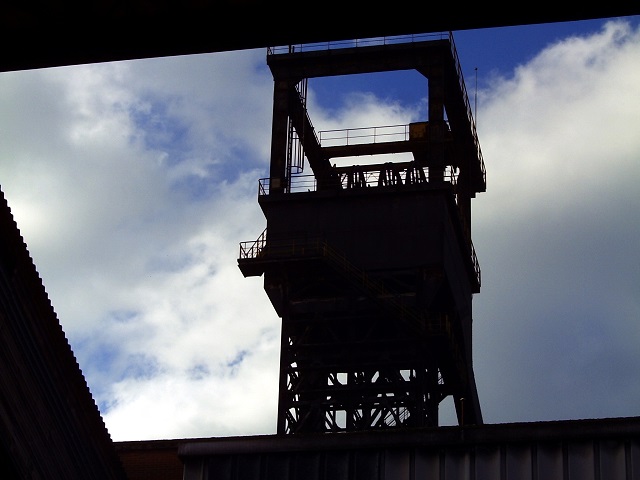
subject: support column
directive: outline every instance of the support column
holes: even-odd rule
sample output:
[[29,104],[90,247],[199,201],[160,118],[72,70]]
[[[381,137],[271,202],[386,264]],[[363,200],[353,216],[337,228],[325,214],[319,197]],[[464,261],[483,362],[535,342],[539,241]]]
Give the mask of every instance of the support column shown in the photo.
[[270,176],[269,195],[284,193],[287,186],[286,165],[286,159],[288,130],[289,94],[290,82],[286,80],[281,80],[275,79],[274,84],[274,98],[273,107],[272,130],[270,165]]
[[434,183],[444,182],[444,170],[445,166],[444,147],[445,129],[446,129],[444,109],[445,90],[444,83],[444,73],[442,67],[434,67],[429,80],[428,111],[429,126],[428,135],[430,148],[429,175],[429,182]]

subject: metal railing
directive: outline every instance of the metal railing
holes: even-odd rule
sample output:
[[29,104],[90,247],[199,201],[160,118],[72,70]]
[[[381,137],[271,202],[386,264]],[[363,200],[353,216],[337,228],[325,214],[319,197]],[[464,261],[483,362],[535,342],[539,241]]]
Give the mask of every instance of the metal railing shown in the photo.
[[342,146],[361,144],[379,143],[397,141],[408,141],[410,137],[410,124],[403,124],[401,125],[394,125],[328,130],[318,131],[319,143],[321,147]]
[[295,86],[295,91],[297,95],[297,99],[303,107],[303,112],[305,116],[306,120],[306,125],[311,126],[311,132],[306,131],[300,134],[305,135],[309,133],[312,134],[317,144],[320,144],[320,140],[314,128],[306,106],[306,94],[300,90],[300,84]]
[[240,245],[239,259],[255,259],[259,257],[263,251],[266,244],[266,227],[257,239],[258,240],[241,242]]
[[[283,257],[313,255],[319,255],[330,260],[340,270],[357,277],[361,277],[361,286],[376,292],[380,295],[389,296],[380,282],[368,279],[364,272],[351,264],[345,256],[335,251],[321,239],[307,240],[298,240],[294,239],[285,241],[267,243],[267,229],[265,229],[256,240],[241,242],[239,248],[239,259],[258,259],[262,257]],[[470,247],[470,257],[479,287],[481,284],[481,270],[472,240],[468,239]]]
[[298,53],[314,51],[330,50],[362,47],[375,46],[379,46],[445,39],[449,37],[450,32],[437,32],[433,33],[427,33],[406,35],[378,37],[323,42],[267,47],[267,55],[272,55]]
[[[410,184],[415,183],[427,183],[425,182],[406,181],[407,176],[411,177],[412,173],[421,170],[424,178],[428,182],[429,174],[429,167],[419,167],[415,166],[392,171],[397,173],[402,181],[398,183],[398,175],[390,176],[390,170],[368,170],[364,168],[350,172],[344,171],[339,171],[339,184],[341,188],[346,190],[358,187],[378,187],[392,185]],[[316,177],[311,175],[294,175],[288,179],[287,193],[293,193],[313,192],[317,191],[318,183]],[[444,172],[444,181],[456,186],[458,176],[458,172],[448,165]],[[263,178],[259,180],[258,191],[259,196],[269,195],[271,178]],[[358,175],[358,182],[353,180],[352,172]]]
[[486,184],[486,168],[484,162],[483,157],[478,138],[475,121],[473,116],[465,83],[459,58],[453,37],[452,31],[449,37],[450,40],[451,50],[454,60],[460,87],[463,97],[466,109],[468,120],[470,124],[472,136],[477,155],[480,165],[480,169],[482,173],[483,182]]
[[479,288],[481,285],[481,272],[479,263],[473,243],[469,238],[469,242],[471,253],[471,259],[473,266],[477,282]]

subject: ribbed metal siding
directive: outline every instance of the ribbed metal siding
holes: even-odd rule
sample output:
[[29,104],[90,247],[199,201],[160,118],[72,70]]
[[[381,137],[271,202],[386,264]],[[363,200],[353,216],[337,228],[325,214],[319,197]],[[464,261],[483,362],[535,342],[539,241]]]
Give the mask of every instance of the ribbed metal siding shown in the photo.
[[294,452],[228,454],[185,458],[185,480],[631,480],[640,479],[640,439],[626,441],[604,440],[523,444],[484,445],[467,448],[434,449],[430,448],[374,449],[342,451]]
[[[109,434],[45,289],[3,193],[0,190],[0,462],[13,470],[15,478],[44,479],[122,480],[126,477],[112,444]],[[0,479],[13,478],[10,472],[1,471]]]

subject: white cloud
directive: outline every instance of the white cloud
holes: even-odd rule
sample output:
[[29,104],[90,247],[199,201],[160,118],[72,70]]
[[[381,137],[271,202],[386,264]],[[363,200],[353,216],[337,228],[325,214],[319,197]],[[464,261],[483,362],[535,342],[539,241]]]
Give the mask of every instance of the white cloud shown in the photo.
[[635,167],[640,140],[634,131],[640,117],[638,110],[630,107],[637,104],[637,86],[640,80],[640,66],[636,60],[638,34],[622,24],[610,23],[600,34],[585,38],[572,38],[547,48],[529,63],[518,68],[512,78],[496,81],[489,91],[481,93],[481,120],[478,127],[484,154],[490,164],[489,180],[491,187],[487,196],[510,199],[503,207],[517,209],[520,213],[529,208],[538,208],[539,202],[556,195],[580,197],[580,203],[611,190],[612,182],[628,181],[628,175],[619,173]]
[[[634,132],[640,121],[640,34],[622,23],[610,23],[597,35],[566,40],[550,46],[529,63],[518,68],[513,77],[496,83],[483,97],[479,133],[487,166],[488,188],[475,200],[474,237],[483,272],[483,291],[475,298],[476,366],[481,399],[487,421],[515,421],[604,416],[637,415],[638,386],[631,374],[640,363],[632,348],[640,338],[636,324],[640,310],[637,299],[640,276],[638,272],[640,232],[637,213],[640,203],[637,186],[640,179],[640,138]],[[630,402],[618,401],[623,394]]]

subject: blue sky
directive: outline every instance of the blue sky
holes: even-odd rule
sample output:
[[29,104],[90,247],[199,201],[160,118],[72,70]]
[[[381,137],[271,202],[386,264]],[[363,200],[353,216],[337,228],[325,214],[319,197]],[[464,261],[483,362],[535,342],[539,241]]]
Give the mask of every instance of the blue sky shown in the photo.
[[[275,433],[280,325],[258,278],[244,278],[236,265],[240,242],[257,238],[266,224],[257,203],[257,182],[268,173],[273,85],[263,49],[254,50],[0,73],[0,184],[114,441]],[[485,423],[496,423],[640,415],[640,357],[637,346],[640,341],[640,191],[640,35],[638,17],[609,22],[605,20],[453,32],[472,103],[477,107],[478,131],[487,169],[487,191],[473,200],[473,239],[482,270],[482,291],[474,297],[474,366]],[[368,80],[345,78],[334,84],[310,81],[309,108],[317,130],[406,123],[420,114],[425,104],[420,76],[408,74]],[[441,406],[443,424],[454,422],[449,403]]]

